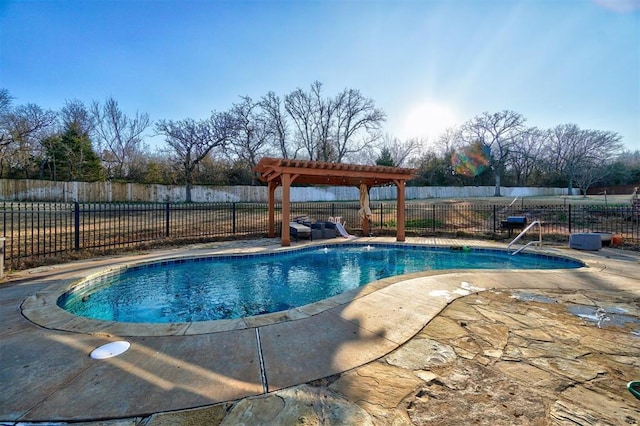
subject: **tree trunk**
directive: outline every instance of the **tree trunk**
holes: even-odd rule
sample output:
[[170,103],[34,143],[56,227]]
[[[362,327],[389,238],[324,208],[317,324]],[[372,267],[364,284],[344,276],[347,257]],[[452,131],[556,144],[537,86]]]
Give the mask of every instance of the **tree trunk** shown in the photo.
[[499,171],[496,171],[495,176],[495,189],[494,196],[499,197],[501,196],[500,187],[501,189],[501,176]]
[[189,203],[192,202],[191,192],[192,186],[191,178],[190,173],[186,176],[185,183],[185,202]]
[[191,182],[186,182],[185,187],[185,202],[189,203],[192,201],[191,196]]

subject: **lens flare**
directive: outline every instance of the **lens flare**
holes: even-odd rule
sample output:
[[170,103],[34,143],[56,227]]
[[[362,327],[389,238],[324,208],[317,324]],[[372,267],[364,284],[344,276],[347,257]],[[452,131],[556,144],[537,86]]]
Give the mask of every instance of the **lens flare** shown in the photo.
[[461,175],[469,177],[473,177],[477,176],[483,172],[489,167],[490,150],[487,146],[477,143],[466,147],[459,151],[453,153],[451,160],[455,173]]

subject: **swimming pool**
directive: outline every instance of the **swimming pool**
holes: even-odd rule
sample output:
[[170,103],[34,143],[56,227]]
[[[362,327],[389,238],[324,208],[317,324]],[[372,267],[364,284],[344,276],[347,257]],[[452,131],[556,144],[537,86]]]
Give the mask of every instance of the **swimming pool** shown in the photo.
[[287,310],[322,300],[384,278],[427,270],[464,269],[551,269],[578,268],[584,266],[581,262],[561,257],[528,253],[512,256],[503,250],[433,247],[416,245],[368,244],[351,243],[324,247],[313,247],[276,253],[224,256],[172,260],[136,266],[83,281],[57,299],[57,305],[69,312],[79,316],[108,321],[143,323],[161,323],[192,322],[239,318]]

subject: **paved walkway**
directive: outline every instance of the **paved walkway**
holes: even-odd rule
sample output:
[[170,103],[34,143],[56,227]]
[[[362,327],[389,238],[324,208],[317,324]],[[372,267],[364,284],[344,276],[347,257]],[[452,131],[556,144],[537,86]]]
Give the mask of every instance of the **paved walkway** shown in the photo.
[[[277,251],[282,249],[270,239],[194,246],[187,249],[157,251],[132,257],[122,256],[35,269],[12,275],[0,288],[0,382],[12,385],[0,387],[0,421],[70,421],[128,418],[132,423],[145,417],[150,424],[175,424],[178,420],[170,414],[151,414],[200,407],[213,407],[178,414],[181,418],[209,414],[207,422],[227,416],[228,406],[215,404],[243,399],[236,407],[261,401],[246,397],[295,391],[296,386],[359,370],[409,344],[456,298],[487,289],[534,289],[584,291],[613,291],[637,305],[640,292],[640,259],[635,253],[609,249],[591,253],[548,247],[545,251],[580,258],[590,266],[577,270],[425,273],[385,280],[317,304],[283,313],[243,320],[161,326],[126,325],[92,321],[70,316],[55,306],[55,297],[69,284],[103,269],[179,256],[200,256],[217,253]],[[88,356],[92,349],[104,343],[125,338],[132,343],[131,349],[121,356],[104,361],[91,360]],[[487,242],[422,238],[410,238],[408,242],[424,244],[486,246]],[[386,418],[373,416],[373,423],[384,424]],[[391,241],[382,238],[361,241]],[[246,408],[235,412],[253,413]]]

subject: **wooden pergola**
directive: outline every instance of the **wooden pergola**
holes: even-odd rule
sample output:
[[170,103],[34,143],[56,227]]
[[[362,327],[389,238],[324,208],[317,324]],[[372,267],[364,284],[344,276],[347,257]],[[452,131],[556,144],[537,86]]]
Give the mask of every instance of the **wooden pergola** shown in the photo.
[[[397,241],[405,241],[405,182],[415,177],[415,169],[380,166],[372,166],[274,158],[264,157],[254,169],[259,174],[262,181],[268,183],[269,225],[269,237],[275,237],[275,191],[278,186],[282,186],[282,217],[281,242],[282,246],[290,246],[289,224],[290,220],[290,188],[293,182],[300,184],[339,186],[355,186],[361,188],[365,184],[367,193],[371,187],[393,184],[397,185]],[[365,236],[369,231],[369,221],[365,217],[362,223]]]

